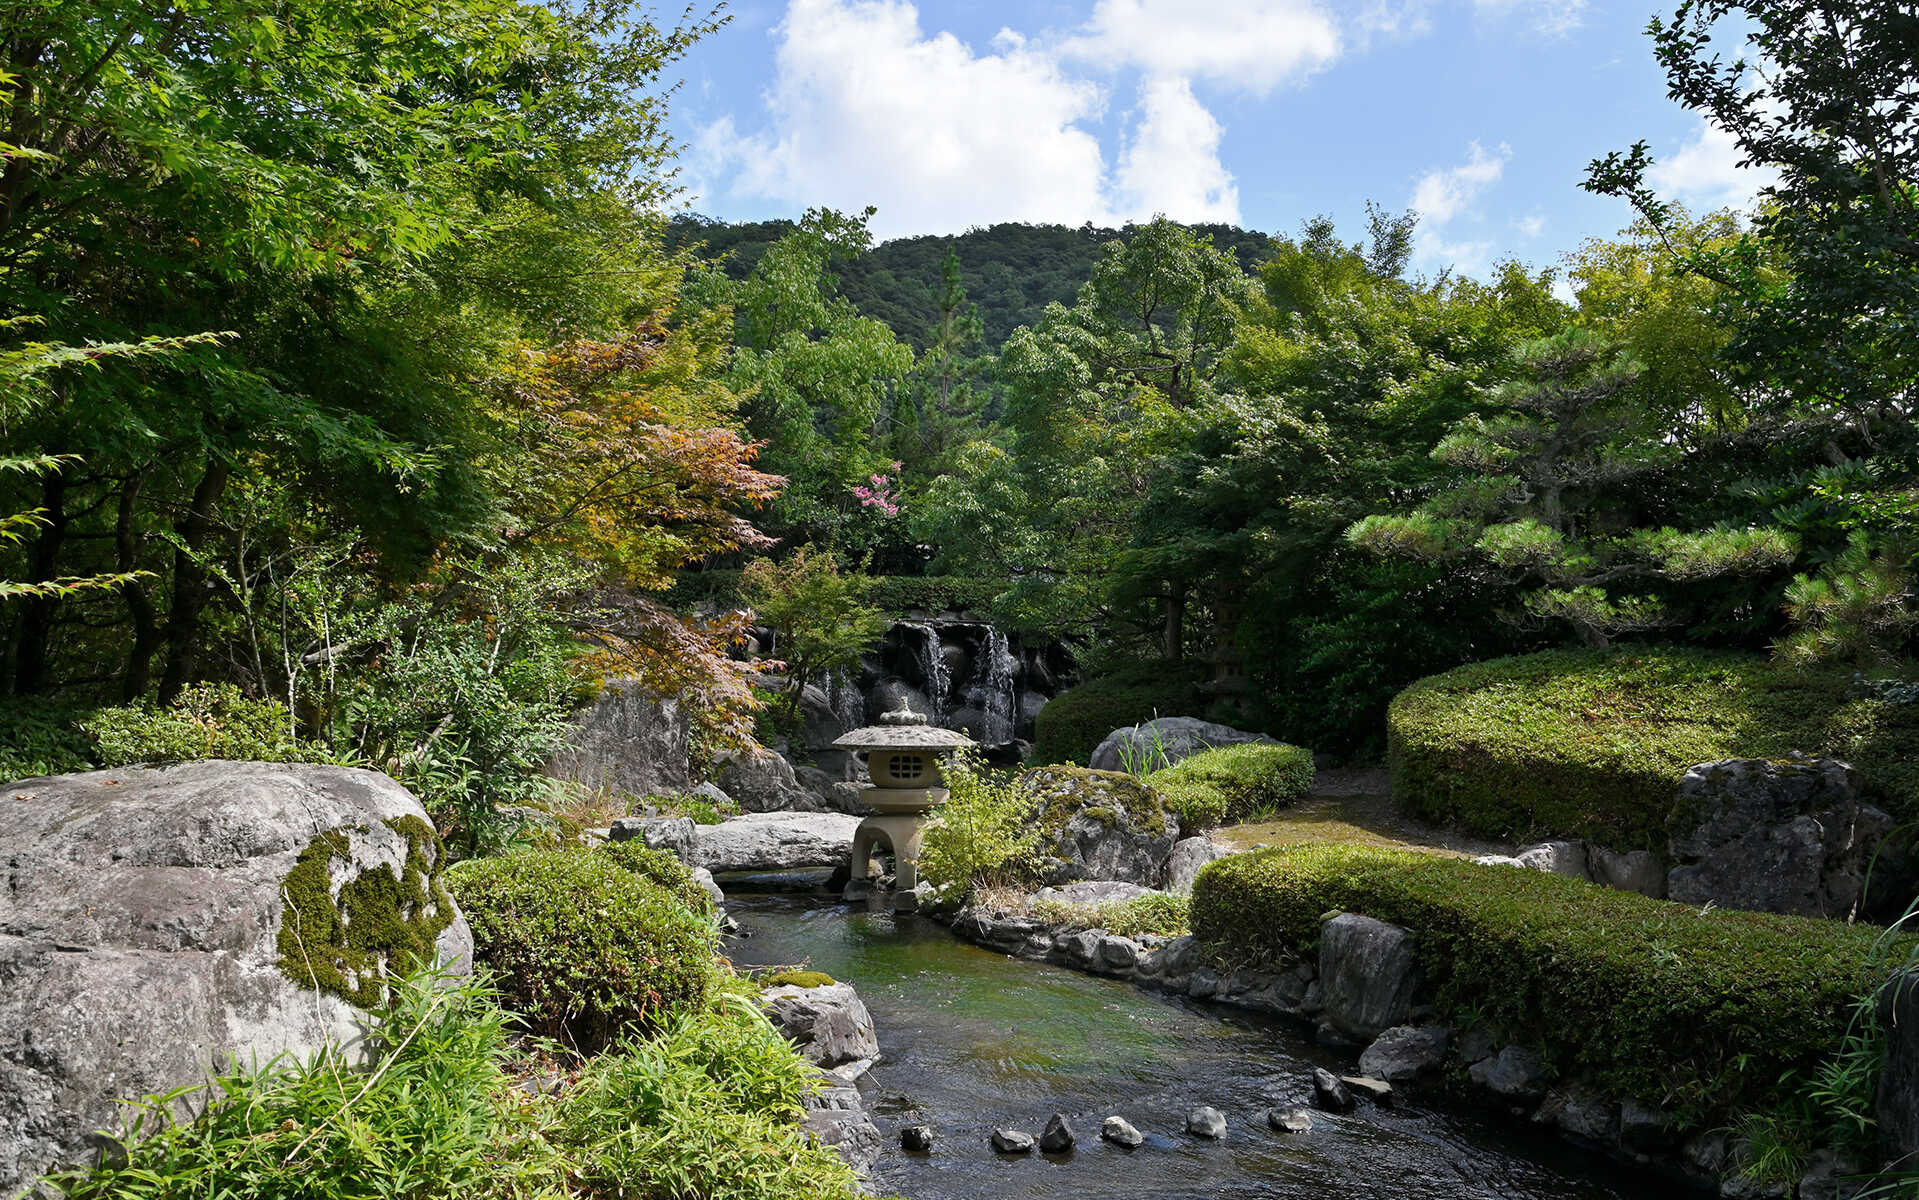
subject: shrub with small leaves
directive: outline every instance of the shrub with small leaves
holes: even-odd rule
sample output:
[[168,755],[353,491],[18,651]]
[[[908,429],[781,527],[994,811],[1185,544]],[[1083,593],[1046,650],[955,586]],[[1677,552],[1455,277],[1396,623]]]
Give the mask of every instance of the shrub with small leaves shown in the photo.
[[446,881],[473,929],[476,959],[492,970],[504,997],[534,1031],[569,1042],[584,1051],[596,1051],[630,1029],[654,1027],[677,1012],[699,1006],[709,993],[715,933],[709,915],[694,910],[678,895],[603,852],[570,850],[530,852],[464,862],[447,871]]
[[270,762],[333,762],[338,758],[324,747],[297,737],[289,709],[279,701],[249,699],[231,684],[204,684],[187,687],[171,704],[161,707],[145,701],[96,710],[81,719],[80,726],[96,745],[96,764],[109,767],[135,763],[227,759]]
[[942,770],[952,795],[926,827],[919,863],[920,876],[937,887],[956,887],[966,894],[977,888],[1028,883],[1038,866],[1039,828],[1035,820],[1040,797],[1017,779],[1000,779],[987,770],[973,750],[963,749],[952,756]]
[[1187,835],[1205,828],[1271,814],[1304,798],[1311,790],[1314,777],[1314,760],[1310,750],[1283,744],[1248,743],[1205,750],[1148,776],[1148,782],[1179,816],[1182,829]]

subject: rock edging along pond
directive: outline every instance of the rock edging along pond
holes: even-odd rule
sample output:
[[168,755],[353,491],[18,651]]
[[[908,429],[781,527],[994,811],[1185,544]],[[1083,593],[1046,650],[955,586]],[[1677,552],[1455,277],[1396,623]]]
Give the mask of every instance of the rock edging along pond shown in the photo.
[[[1808,1156],[1795,1181],[1746,1179],[1747,1148],[1726,1131],[1740,1116],[1780,1105],[1785,1064],[1804,1059],[1807,1046],[1839,1047],[1874,932],[1759,914],[1706,914],[1539,873],[1347,848],[1298,848],[1230,858],[1202,873],[1195,902],[1195,936],[1123,935],[1051,925],[1034,916],[976,907],[951,915],[955,935],[999,952],[1314,1025],[1321,1042],[1359,1051],[1358,1070],[1385,1089],[1418,1081],[1458,1090],[1581,1145],[1735,1195],[1845,1196],[1840,1179],[1863,1174],[1860,1167],[1826,1150]],[[1722,952],[1796,945],[1803,954],[1766,981],[1762,967],[1735,981],[1741,997],[1718,996],[1719,1019],[1697,1009],[1714,998],[1665,978],[1667,1011],[1632,988],[1596,988],[1570,945],[1562,948],[1559,986],[1540,986],[1519,969],[1497,967],[1498,951],[1460,956],[1458,940],[1438,922],[1411,920],[1412,906],[1383,906],[1401,925],[1366,914],[1362,887],[1329,904],[1309,886],[1295,887],[1285,921],[1250,915],[1247,896],[1275,900],[1260,879],[1302,853],[1325,862],[1290,862],[1301,872],[1430,871],[1494,889],[1549,890],[1603,934],[1622,908],[1653,922],[1649,907],[1671,922],[1731,922]],[[1554,990],[1617,1006],[1627,1015],[1586,1014],[1589,1030],[1638,1021],[1659,1047],[1619,1047],[1640,1057],[1641,1076],[1620,1071],[1617,1058],[1583,1053],[1551,1025],[1566,1012],[1523,1012],[1529,1002],[1552,1010]],[[1757,1014],[1813,1028],[1787,1044],[1745,1049],[1716,1037]],[[1704,953],[1700,975],[1725,968],[1724,954]],[[1221,937],[1223,920],[1248,937]],[[1581,902],[1594,895],[1611,920]],[[1496,987],[1512,1002],[1495,1002]]]

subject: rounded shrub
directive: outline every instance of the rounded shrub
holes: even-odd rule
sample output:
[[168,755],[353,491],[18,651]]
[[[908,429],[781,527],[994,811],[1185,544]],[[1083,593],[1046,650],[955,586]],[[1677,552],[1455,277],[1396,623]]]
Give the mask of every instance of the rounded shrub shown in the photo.
[[599,1050],[628,1028],[651,1028],[672,1014],[693,1009],[705,1001],[711,982],[715,934],[711,920],[674,893],[601,852],[573,850],[534,852],[465,861],[446,872],[446,882],[473,929],[476,959],[492,970],[503,998],[535,1032],[564,1040],[587,1052]]
[[1674,820],[1678,779],[1695,764],[1730,758],[1783,756],[1795,752],[1845,759],[1856,768],[1866,798],[1905,822],[1919,816],[1919,705],[1877,696],[1844,672],[1789,672],[1756,655],[1676,649],[1621,648],[1610,651],[1556,651],[1473,664],[1421,680],[1395,698],[1388,715],[1389,762],[1395,796],[1413,813],[1478,834],[1525,839],[1552,837],[1584,838],[1614,848],[1662,849]]
[[638,841],[609,842],[594,851],[620,867],[670,892],[689,908],[698,913],[711,913],[713,905],[710,896],[694,881],[691,870],[678,856],[667,850],[648,848]]
[[1193,661],[1156,661],[1131,664],[1070,689],[1046,704],[1036,716],[1034,763],[1086,763],[1100,742],[1113,730],[1151,720],[1158,716],[1190,715],[1202,711],[1206,703],[1197,686],[1206,675],[1207,665]]
[[1804,1082],[1841,1048],[1857,999],[1875,989],[1886,960],[1879,929],[1824,920],[1720,909],[1705,911],[1546,873],[1379,848],[1318,844],[1271,848],[1220,860],[1199,873],[1192,900],[1192,931],[1230,961],[1311,958],[1328,911],[1364,914],[1408,929],[1440,1019],[1461,1032],[1477,1026],[1536,1049],[1554,1076],[1590,1079],[1608,1093],[1662,1108],[1675,1107],[1693,1128],[1708,1128],[1739,1112],[1779,1111],[1803,1100]]
[[1311,792],[1314,776],[1313,752],[1292,745],[1250,743],[1205,750],[1148,776],[1147,780],[1179,817],[1183,830],[1190,832],[1222,824],[1270,814],[1299,801]]

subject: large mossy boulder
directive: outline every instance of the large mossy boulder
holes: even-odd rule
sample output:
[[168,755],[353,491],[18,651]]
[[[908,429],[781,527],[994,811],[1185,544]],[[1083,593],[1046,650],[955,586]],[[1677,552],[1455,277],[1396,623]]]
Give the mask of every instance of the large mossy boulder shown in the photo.
[[1180,831],[1178,819],[1155,790],[1131,775],[1083,768],[1054,766],[1026,771],[1021,782],[1037,796],[1043,882],[1054,885],[1080,880],[1116,880],[1157,888],[1165,881],[1167,863]]
[[1196,660],[1133,663],[1067,690],[1050,701],[1036,714],[1034,760],[1053,763],[1086,763],[1108,734],[1119,728],[1153,720],[1160,714],[1200,711],[1205,702],[1198,686],[1208,673],[1207,665]]
[[51,1166],[91,1156],[94,1131],[119,1127],[123,1101],[201,1083],[218,1067],[310,1055],[328,1042],[350,1047],[363,1035],[362,1009],[384,1004],[388,979],[437,960],[457,974],[470,969],[470,930],[441,883],[442,851],[419,801],[401,785],[376,772],[328,766],[210,761],[23,780],[0,787],[0,855],[10,886],[0,890],[0,1194],[7,1194]]

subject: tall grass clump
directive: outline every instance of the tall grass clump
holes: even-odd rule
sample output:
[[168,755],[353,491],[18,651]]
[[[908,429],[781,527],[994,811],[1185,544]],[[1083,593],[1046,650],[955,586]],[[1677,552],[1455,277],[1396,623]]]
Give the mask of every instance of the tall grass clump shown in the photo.
[[951,796],[926,828],[919,865],[922,877],[939,889],[956,889],[964,897],[984,888],[1020,885],[1031,881],[1038,869],[1040,830],[1035,820],[1040,798],[1017,778],[1002,778],[989,771],[972,748],[963,748],[950,757],[943,771]]

